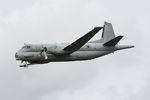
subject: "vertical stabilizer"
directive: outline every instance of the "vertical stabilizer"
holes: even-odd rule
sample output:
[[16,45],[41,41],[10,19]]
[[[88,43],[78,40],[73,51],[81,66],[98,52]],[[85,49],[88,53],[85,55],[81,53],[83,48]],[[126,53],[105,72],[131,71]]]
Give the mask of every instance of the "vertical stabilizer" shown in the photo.
[[102,34],[101,39],[94,41],[90,42],[93,43],[105,43],[115,38],[115,35],[112,24],[107,22],[104,22],[103,30]]
[[115,38],[115,36],[113,28],[111,23],[105,22],[104,21],[104,26],[102,34],[103,41],[104,43],[109,41]]

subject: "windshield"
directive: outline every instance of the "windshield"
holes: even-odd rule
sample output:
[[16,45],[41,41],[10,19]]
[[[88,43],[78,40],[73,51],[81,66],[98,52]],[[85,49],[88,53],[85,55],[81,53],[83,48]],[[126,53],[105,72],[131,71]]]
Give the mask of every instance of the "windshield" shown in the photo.
[[23,49],[29,49],[31,47],[27,45],[26,45],[21,48]]
[[21,51],[25,52],[30,51],[31,46],[27,45],[24,45],[21,49]]

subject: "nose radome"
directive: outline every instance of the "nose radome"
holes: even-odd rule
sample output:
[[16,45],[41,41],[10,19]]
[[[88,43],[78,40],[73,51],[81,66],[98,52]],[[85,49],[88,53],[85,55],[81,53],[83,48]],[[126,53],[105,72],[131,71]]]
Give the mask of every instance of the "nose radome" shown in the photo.
[[19,57],[17,52],[16,51],[15,56],[16,60],[19,60]]
[[15,57],[18,57],[17,52],[15,53]]

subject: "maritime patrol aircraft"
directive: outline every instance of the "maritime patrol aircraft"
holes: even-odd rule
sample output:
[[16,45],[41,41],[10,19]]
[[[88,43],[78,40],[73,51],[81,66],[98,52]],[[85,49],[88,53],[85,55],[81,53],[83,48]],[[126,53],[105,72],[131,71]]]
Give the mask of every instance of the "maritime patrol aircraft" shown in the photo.
[[[118,42],[122,39],[123,35],[115,36],[113,28],[111,23],[105,22],[104,21],[104,25],[101,27],[96,27],[86,34],[72,43],[51,44],[25,44],[20,50],[16,52],[15,56],[16,60],[20,60],[22,64],[21,63],[20,67],[27,67],[28,65],[39,64],[43,64],[51,62],[56,62],[73,61],[90,60],[96,58],[112,53],[118,50],[126,49],[135,47],[132,45],[118,45]],[[101,30],[102,30],[102,34],[101,39],[94,41],[88,42],[94,35],[100,31]]]

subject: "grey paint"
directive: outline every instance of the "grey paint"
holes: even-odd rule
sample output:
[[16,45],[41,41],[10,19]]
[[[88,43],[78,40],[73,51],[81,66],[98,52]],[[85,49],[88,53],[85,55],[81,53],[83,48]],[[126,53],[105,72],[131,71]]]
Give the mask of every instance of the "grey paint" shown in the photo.
[[[66,47],[70,46],[70,43],[52,44],[31,44],[26,44],[15,54],[16,60],[18,60],[25,61],[25,65],[21,65],[21,67],[27,67],[27,65],[38,64],[42,64],[50,62],[67,61],[76,61],[85,60],[89,60],[103,56],[116,51],[119,50],[131,48],[135,47],[131,45],[112,45],[106,46],[105,44],[108,42],[113,42],[114,38],[115,40],[115,36],[112,25],[113,24],[105,22],[104,25],[102,35],[102,39],[100,40],[104,40],[100,43],[99,41],[95,42],[97,41],[87,43],[83,41],[83,39],[88,38],[88,42],[91,38],[91,35],[89,35],[94,33],[94,36],[97,32],[91,31],[75,42],[71,44],[71,49],[72,47],[72,50],[68,49],[71,51],[66,51]],[[80,44],[86,44],[82,46],[79,47]],[[76,47],[79,48],[79,49],[76,49]],[[116,42],[117,43],[120,39]],[[76,45],[74,46],[72,46],[72,45]],[[97,30],[97,28],[95,29]],[[82,43],[83,42],[85,43]]]
[[[150,72],[149,62],[150,52],[149,54],[150,48],[150,36],[149,32],[150,20],[149,6],[150,2],[149,0],[112,0],[36,0],[31,6],[30,4],[31,0],[21,1],[23,0],[1,0],[0,3],[2,12],[7,14],[0,16],[0,44],[1,48],[0,57],[0,99],[3,100],[73,100],[119,100],[150,100]],[[125,37],[118,44],[134,44],[136,48],[116,52],[116,53],[93,60],[78,62],[71,62],[51,63],[43,65],[37,65],[27,68],[29,69],[19,68],[17,65],[21,63],[14,60],[14,52],[19,49],[20,49],[24,42],[27,43],[39,43],[37,44],[51,43],[72,42],[92,28],[96,25],[102,25],[105,20],[113,23],[116,34],[123,34]],[[4,8],[12,8],[12,7],[16,8],[7,12]],[[97,39],[101,36],[99,34],[92,39]],[[25,5],[23,4],[28,2],[29,4]],[[18,6],[24,7],[23,9],[19,7]]]

